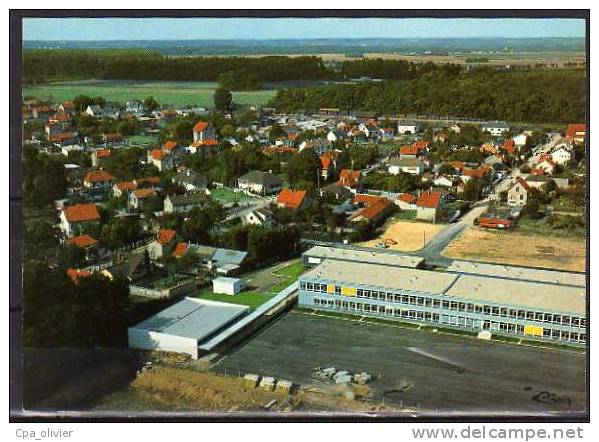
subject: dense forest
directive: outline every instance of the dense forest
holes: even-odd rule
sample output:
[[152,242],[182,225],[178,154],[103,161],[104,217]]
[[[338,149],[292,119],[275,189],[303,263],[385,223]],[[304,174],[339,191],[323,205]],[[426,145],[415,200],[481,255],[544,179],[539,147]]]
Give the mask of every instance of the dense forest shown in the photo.
[[544,71],[521,71],[511,72],[481,69],[458,76],[446,74],[439,70],[427,73],[414,80],[373,83],[328,85],[319,87],[280,90],[270,103],[279,111],[314,111],[324,107],[339,108],[344,111],[361,110],[377,111],[384,114],[399,113],[437,114],[443,116],[472,117],[513,121],[565,123],[584,120],[586,104],[586,80],[584,71],[576,70]]
[[253,86],[259,82],[295,80],[317,80],[329,78],[332,74],[323,64],[320,58],[310,56],[294,57],[273,56],[257,58],[227,57],[185,57],[175,58],[161,55],[155,52],[136,50],[96,50],[92,51],[78,50],[48,51],[38,50],[24,51],[23,60],[23,78],[26,83],[38,83],[54,79],[92,79],[151,80],[188,81],[217,81],[222,75],[229,89],[237,89],[235,81],[240,81],[239,88],[244,89],[247,82]]

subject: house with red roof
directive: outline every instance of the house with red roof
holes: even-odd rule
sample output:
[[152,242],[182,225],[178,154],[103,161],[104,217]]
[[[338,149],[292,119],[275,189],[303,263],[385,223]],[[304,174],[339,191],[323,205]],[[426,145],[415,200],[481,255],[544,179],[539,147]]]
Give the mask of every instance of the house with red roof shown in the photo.
[[511,206],[525,206],[527,202],[528,195],[531,189],[527,182],[523,179],[521,177],[517,177],[515,182],[508,188],[507,195],[507,204]]
[[148,246],[148,253],[151,259],[155,260],[170,255],[175,247],[177,240],[177,234],[175,230],[169,229],[160,229],[155,238]]
[[147,156],[147,162],[154,165],[159,171],[172,170],[175,166],[175,161],[173,156],[168,154],[164,150],[160,149],[149,149]]
[[442,193],[437,191],[428,191],[420,193],[416,201],[416,219],[422,220],[434,223],[437,222],[440,215],[441,201]]
[[516,144],[514,140],[515,139],[508,139],[503,142],[502,147],[504,151],[510,155],[514,155],[516,152]]
[[105,149],[99,149],[92,151],[91,156],[91,160],[93,168],[94,167],[100,167],[106,159],[111,157],[112,153],[113,152],[109,149],[103,148]]
[[325,180],[331,177],[334,173],[337,167],[337,160],[340,152],[334,151],[326,151],[319,157],[321,164],[321,175]]
[[99,241],[93,237],[87,234],[82,234],[69,239],[68,243],[77,247],[85,252],[86,259],[90,259],[96,252],[98,248]]
[[541,170],[545,173],[543,174],[551,175],[554,173],[557,166],[557,164],[550,155],[545,154],[540,157],[538,162],[534,168]]
[[80,278],[85,278],[89,277],[93,274],[91,272],[87,270],[83,270],[72,268],[68,268],[66,271],[67,276],[70,278],[73,283],[78,284]]
[[107,190],[111,188],[114,184],[114,177],[109,173],[103,170],[91,170],[84,176],[83,183],[84,187],[95,190]]
[[134,190],[129,193],[128,204],[131,209],[138,210],[142,210],[149,204],[157,199],[158,195],[155,189],[150,187],[151,188],[143,188]]
[[304,190],[296,190],[285,188],[277,195],[277,205],[280,207],[293,210],[296,210],[301,208],[307,204],[307,192]]
[[193,142],[203,142],[207,140],[216,140],[216,132],[214,126],[210,123],[205,121],[199,120],[194,126],[192,130],[193,134]]
[[367,222],[377,226],[384,221],[390,213],[394,210],[395,206],[389,199],[382,197],[375,197],[366,200],[370,201],[358,212],[351,216],[350,221],[355,223],[360,222]]
[[570,141],[579,144],[583,144],[585,140],[586,136],[586,124],[582,123],[572,123],[574,124],[569,124],[565,132],[566,138]]
[[128,195],[128,193],[136,189],[137,189],[137,184],[133,181],[123,181],[115,184],[112,189],[114,198],[119,198],[124,195]]
[[70,206],[66,206],[61,210],[60,217],[61,223],[60,227],[62,232],[68,237],[72,237],[83,232],[86,228],[99,225],[100,220],[100,216],[96,206],[93,204],[78,204]]
[[403,158],[415,158],[419,155],[419,151],[418,148],[412,145],[413,146],[401,146],[399,150],[400,157]]
[[356,171],[348,169],[342,169],[339,174],[339,180],[337,184],[346,188],[354,188],[358,186],[360,177],[361,175],[361,171],[357,170]]
[[395,204],[402,210],[417,210],[416,203],[418,197],[409,193],[401,193],[396,197]]

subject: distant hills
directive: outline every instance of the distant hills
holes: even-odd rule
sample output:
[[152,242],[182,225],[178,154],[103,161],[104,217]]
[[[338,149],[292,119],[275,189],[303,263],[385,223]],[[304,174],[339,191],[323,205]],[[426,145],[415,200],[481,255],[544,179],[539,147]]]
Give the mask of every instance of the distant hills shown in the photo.
[[505,38],[459,38],[399,39],[385,38],[377,39],[369,38],[347,39],[291,39],[269,40],[130,40],[84,41],[41,41],[37,40],[23,41],[23,48],[28,49],[117,49],[133,48],[153,50],[166,55],[218,55],[303,54],[340,53],[354,54],[373,53],[392,53],[397,52],[423,54],[427,53],[438,54],[508,52],[544,52],[553,51],[568,52],[585,50],[585,38]]

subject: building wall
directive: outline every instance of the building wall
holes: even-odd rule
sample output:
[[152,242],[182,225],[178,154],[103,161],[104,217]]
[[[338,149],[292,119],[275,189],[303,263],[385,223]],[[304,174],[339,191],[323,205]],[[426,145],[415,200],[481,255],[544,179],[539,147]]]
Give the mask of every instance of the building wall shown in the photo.
[[183,337],[145,330],[132,327],[128,329],[128,339],[129,347],[150,350],[158,350],[189,354],[194,359],[198,358],[197,339]]
[[437,221],[437,209],[433,208],[419,207],[417,207],[416,219],[422,220],[434,223]]
[[526,205],[527,199],[527,191],[519,184],[515,184],[508,192],[508,198],[507,203],[511,206],[522,206]]
[[[502,305],[485,302],[475,302],[462,298],[440,295],[370,286],[364,286],[329,280],[299,277],[299,306],[307,308],[339,311],[357,315],[393,318],[404,321],[459,328],[476,332],[487,330],[499,334],[527,339],[541,339],[580,344],[586,343],[586,318],[573,317],[563,312],[553,312],[542,310],[533,311],[513,305]],[[566,319],[571,324],[566,326]],[[572,322],[579,324],[573,326]]]

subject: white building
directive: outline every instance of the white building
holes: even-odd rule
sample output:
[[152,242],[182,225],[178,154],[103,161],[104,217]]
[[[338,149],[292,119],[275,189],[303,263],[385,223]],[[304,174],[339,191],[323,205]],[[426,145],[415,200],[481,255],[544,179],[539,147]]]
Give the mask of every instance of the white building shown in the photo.
[[562,146],[552,152],[551,156],[554,162],[560,165],[565,165],[573,159],[572,151],[564,146]]
[[492,122],[482,125],[481,128],[482,130],[488,132],[493,136],[497,137],[503,135],[504,133],[509,131],[509,126],[504,122],[494,121],[496,122]]
[[402,135],[407,134],[415,134],[418,130],[418,126],[416,123],[410,122],[399,122],[398,125],[397,130],[398,134]]
[[243,288],[243,281],[238,278],[222,277],[218,277],[213,280],[213,293],[218,294],[224,294],[233,296],[238,294]]

